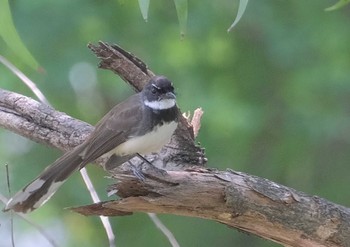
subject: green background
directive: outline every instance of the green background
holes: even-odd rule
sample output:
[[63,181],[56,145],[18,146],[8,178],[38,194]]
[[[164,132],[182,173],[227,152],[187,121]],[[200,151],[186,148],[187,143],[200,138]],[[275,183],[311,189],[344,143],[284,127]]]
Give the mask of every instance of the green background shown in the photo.
[[[223,169],[229,168],[260,176],[310,194],[314,194],[345,206],[350,205],[349,175],[350,147],[350,7],[332,12],[324,12],[336,1],[280,1],[276,0],[250,1],[243,17],[231,33],[225,32],[234,20],[238,1],[190,1],[187,31],[184,41],[180,39],[176,10],[172,1],[151,1],[148,23],[144,22],[136,1],[94,1],[90,0],[22,1],[10,2],[15,25],[23,41],[42,67],[42,72],[31,70],[0,39],[0,53],[16,65],[34,81],[55,108],[72,116],[94,124],[115,104],[132,94],[132,90],[111,72],[96,69],[98,60],[86,47],[87,43],[101,40],[118,44],[143,59],[154,72],[165,75],[174,82],[178,96],[178,104],[183,111],[191,111],[200,106],[205,111],[198,140],[205,149],[209,160],[208,166]],[[75,174],[50,202],[28,217],[44,227],[60,246],[108,246],[108,242],[98,217],[84,217],[63,209],[68,206],[90,204],[90,198],[79,175]],[[0,186],[2,194],[8,194],[4,164],[9,164],[12,191],[19,189],[59,156],[59,151],[32,142],[0,129]],[[211,221],[168,215],[159,215],[182,246],[280,246]],[[167,240],[150,221],[147,215],[139,213],[128,217],[111,218],[118,246],[170,246]],[[15,230],[16,246],[50,246],[32,226],[15,217]],[[4,67],[0,66],[0,87],[34,97],[32,92]],[[88,169],[102,198],[106,200],[105,187],[110,183],[102,170],[91,165]],[[10,246],[9,215],[0,212],[0,246]]]

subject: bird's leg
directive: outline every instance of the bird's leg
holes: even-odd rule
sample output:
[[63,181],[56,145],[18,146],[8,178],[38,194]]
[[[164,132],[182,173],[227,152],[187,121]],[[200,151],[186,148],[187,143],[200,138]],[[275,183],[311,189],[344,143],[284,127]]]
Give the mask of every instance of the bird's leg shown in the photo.
[[144,181],[145,179],[145,177],[141,170],[138,168],[129,160],[128,162],[130,165],[133,173],[135,177],[137,177],[139,180]]
[[153,173],[157,173],[163,175],[163,176],[167,175],[167,174],[166,170],[161,169],[157,167],[154,165],[144,157],[141,154],[137,153],[136,155],[145,163],[149,165],[148,170],[152,170]]
[[146,163],[152,166],[153,166],[153,164],[140,154],[138,153],[137,152],[137,156]]

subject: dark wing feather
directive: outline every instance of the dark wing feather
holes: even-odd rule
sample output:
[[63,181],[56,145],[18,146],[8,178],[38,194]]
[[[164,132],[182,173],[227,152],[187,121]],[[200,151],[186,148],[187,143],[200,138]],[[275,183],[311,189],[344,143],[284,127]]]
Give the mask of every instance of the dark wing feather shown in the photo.
[[119,145],[127,140],[131,133],[135,133],[135,130],[142,119],[142,108],[140,108],[140,104],[142,106],[141,98],[140,94],[135,94],[127,99],[127,100],[117,105],[108,112],[97,124],[94,130],[86,142],[86,147],[80,155],[86,164],[87,163],[93,161],[104,154],[110,151]]

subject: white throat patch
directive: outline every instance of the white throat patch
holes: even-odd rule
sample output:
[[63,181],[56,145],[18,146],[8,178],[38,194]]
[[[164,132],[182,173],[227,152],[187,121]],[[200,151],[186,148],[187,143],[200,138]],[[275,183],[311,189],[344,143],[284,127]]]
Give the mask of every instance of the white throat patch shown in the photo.
[[147,106],[155,110],[164,110],[169,109],[175,106],[176,102],[176,100],[174,99],[162,99],[164,100],[156,101],[149,101],[145,100],[144,103]]

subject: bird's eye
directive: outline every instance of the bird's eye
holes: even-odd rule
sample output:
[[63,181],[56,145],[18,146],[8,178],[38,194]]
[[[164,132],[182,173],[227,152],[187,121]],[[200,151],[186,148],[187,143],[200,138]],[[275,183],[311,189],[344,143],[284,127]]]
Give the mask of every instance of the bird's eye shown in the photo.
[[154,94],[156,94],[158,90],[154,87],[151,88],[151,93]]

